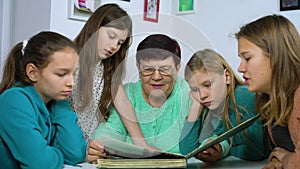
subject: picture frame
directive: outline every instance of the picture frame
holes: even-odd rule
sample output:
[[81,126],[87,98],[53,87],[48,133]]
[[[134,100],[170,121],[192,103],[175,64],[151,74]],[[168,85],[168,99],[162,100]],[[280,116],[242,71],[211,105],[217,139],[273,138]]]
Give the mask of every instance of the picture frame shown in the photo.
[[100,6],[101,6],[101,0],[68,0],[68,19],[76,20],[81,21],[87,21],[91,14]]
[[197,0],[172,0],[172,13],[176,15],[189,14],[195,13],[196,11]]
[[154,22],[158,22],[159,12],[159,8],[160,0],[145,0],[144,3],[144,20]]
[[296,10],[299,10],[300,8],[300,0],[280,0],[280,11]]

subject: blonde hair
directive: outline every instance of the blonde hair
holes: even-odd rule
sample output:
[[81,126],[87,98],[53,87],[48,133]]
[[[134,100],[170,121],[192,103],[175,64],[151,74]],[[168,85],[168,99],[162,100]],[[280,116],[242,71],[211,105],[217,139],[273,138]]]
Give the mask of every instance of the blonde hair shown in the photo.
[[[232,125],[229,116],[229,109],[231,109],[235,112],[235,116],[238,123],[240,123],[241,119],[240,114],[238,110],[239,106],[237,105],[234,93],[236,87],[243,84],[242,80],[236,75],[230,66],[222,56],[213,50],[209,49],[205,49],[203,50],[197,51],[197,52],[193,54],[191,58],[188,62],[185,69],[185,79],[188,81],[191,77],[192,79],[193,74],[198,71],[202,71],[213,72],[222,75],[224,75],[224,70],[227,70],[229,74],[230,78],[230,85],[227,85],[227,92],[225,105],[222,115],[223,122],[227,129],[232,128]],[[233,107],[230,107],[230,101],[232,101]]]
[[242,37],[250,41],[263,50],[265,55],[270,58],[271,72],[271,94],[261,93],[256,93],[256,111],[261,113],[266,125],[274,123],[281,125],[286,125],[294,103],[294,98],[295,92],[299,86],[300,82],[299,76],[300,74],[300,41],[299,34],[293,24],[289,20],[282,16],[278,15],[269,15],[247,24],[241,28],[239,32],[236,33],[236,38],[238,39]]

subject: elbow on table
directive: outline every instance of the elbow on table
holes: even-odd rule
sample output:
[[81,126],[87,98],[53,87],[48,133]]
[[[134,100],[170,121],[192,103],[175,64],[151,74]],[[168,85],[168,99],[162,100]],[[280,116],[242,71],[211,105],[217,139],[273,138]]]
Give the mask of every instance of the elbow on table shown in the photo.
[[84,146],[80,149],[78,148],[76,152],[74,148],[74,151],[70,152],[66,155],[65,156],[65,164],[70,164],[72,165],[83,162],[85,160],[86,156],[86,146]]

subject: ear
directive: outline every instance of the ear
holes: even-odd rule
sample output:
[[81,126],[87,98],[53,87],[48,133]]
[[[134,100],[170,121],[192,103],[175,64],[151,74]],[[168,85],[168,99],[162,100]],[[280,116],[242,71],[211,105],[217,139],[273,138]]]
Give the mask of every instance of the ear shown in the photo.
[[29,79],[33,82],[36,82],[37,81],[39,72],[37,67],[32,63],[30,63],[26,65],[26,74]]
[[176,67],[176,68],[178,72],[181,66],[180,62]]
[[225,81],[227,85],[229,85],[231,81],[230,73],[226,68],[224,71],[225,77]]

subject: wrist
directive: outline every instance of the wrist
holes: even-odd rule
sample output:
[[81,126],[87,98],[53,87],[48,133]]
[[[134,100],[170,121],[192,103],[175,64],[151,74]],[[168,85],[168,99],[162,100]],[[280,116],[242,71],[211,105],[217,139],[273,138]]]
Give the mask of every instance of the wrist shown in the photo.
[[132,138],[133,143],[138,146],[144,147],[148,146],[148,145],[145,139],[143,138]]
[[191,122],[195,122],[199,117],[201,112],[200,107],[202,106],[198,106],[201,104],[192,104],[190,108],[190,111],[187,118],[187,121]]

